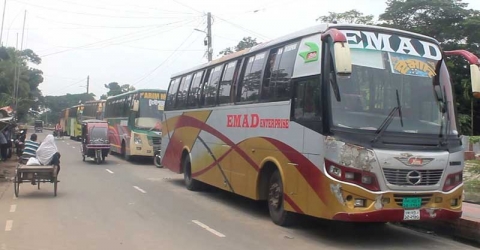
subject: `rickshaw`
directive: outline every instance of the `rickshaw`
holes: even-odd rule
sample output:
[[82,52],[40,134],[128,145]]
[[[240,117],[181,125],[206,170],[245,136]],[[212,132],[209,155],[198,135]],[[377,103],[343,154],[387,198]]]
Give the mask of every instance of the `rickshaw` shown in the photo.
[[37,133],[42,133],[43,131],[43,121],[41,120],[36,120],[34,126],[36,134]]
[[108,154],[110,150],[110,143],[108,139],[108,124],[106,121],[98,120],[84,120],[81,125],[82,133],[81,141],[82,145],[81,150],[83,160],[84,162],[86,157],[93,158],[96,163],[99,164],[105,161],[105,159]]

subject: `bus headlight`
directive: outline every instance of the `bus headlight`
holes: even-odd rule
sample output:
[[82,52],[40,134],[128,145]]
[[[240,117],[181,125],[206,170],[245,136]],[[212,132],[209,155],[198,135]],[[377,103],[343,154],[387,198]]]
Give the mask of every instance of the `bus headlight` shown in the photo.
[[142,144],[142,140],[140,136],[141,135],[135,134],[134,137],[134,143],[137,144]]

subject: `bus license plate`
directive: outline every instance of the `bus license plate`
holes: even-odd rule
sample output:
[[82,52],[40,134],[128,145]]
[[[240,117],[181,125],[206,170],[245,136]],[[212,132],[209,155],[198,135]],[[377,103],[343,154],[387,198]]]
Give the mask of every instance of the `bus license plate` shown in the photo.
[[418,209],[414,210],[404,210],[404,220],[420,220],[420,210]]
[[408,197],[403,199],[403,203],[402,204],[403,208],[409,209],[414,208],[420,208],[421,206],[421,202],[422,202],[421,198],[417,197]]

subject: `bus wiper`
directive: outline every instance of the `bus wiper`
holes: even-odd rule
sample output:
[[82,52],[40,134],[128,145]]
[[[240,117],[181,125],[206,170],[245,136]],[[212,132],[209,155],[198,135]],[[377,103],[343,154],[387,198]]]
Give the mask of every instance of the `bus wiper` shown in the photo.
[[403,118],[400,100],[398,90],[397,88],[396,93],[397,106],[392,109],[387,117],[375,132],[376,136],[375,137],[371,142],[373,143],[377,142],[380,137],[381,137],[393,120],[394,114],[395,114],[397,110],[399,115],[401,125],[402,127],[404,126],[403,122]]

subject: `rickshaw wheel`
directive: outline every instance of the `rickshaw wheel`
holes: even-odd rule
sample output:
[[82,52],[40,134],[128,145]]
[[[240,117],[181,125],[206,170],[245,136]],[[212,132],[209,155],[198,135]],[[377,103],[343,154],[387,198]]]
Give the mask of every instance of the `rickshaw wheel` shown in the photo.
[[16,174],[14,180],[14,192],[16,197],[18,197],[19,193],[19,188],[20,182],[18,176],[18,174]]
[[57,185],[58,181],[57,183],[57,177],[54,177],[54,184],[53,182],[54,186],[54,195],[56,198],[57,194]]

